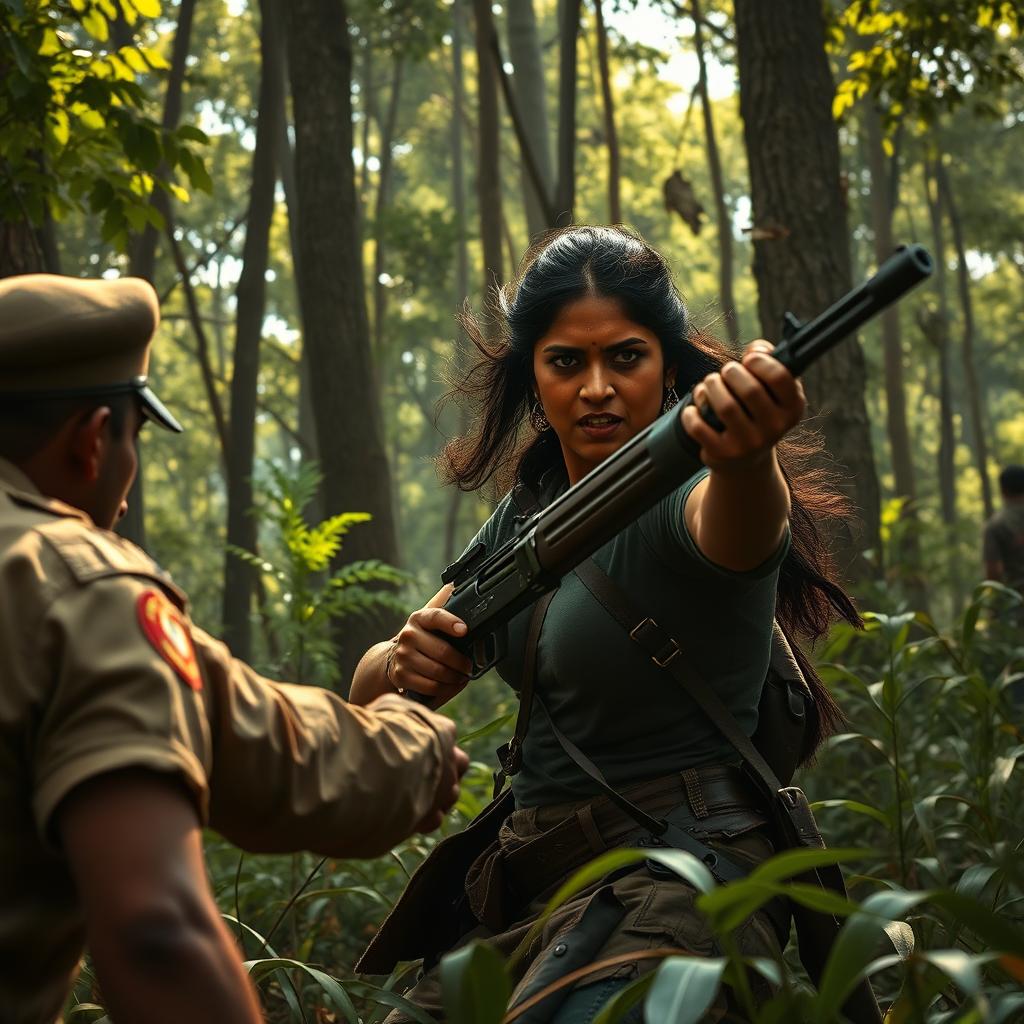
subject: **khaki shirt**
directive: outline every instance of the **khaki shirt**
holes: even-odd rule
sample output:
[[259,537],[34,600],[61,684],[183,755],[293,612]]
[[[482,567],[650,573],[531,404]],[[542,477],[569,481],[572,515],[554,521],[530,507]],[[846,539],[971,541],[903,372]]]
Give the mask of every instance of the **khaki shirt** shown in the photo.
[[100,773],[136,766],[178,775],[193,796],[200,820],[250,851],[312,850],[330,856],[377,856],[409,834],[433,803],[444,755],[437,717],[395,695],[375,703],[372,710],[350,705],[322,688],[270,682],[231,656],[227,648],[190,623],[185,596],[139,548],[94,524],[80,511],[41,494],[16,467],[0,459],[0,996],[0,1018],[7,1024],[49,1024],[59,1014],[83,952],[85,921],[54,827],[54,812],[73,788]]

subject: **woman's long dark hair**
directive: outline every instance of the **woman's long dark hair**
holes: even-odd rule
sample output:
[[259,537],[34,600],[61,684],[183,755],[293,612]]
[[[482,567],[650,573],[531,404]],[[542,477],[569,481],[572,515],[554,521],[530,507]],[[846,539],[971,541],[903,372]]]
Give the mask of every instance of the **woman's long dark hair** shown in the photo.
[[[488,339],[468,309],[459,318],[479,353],[476,362],[454,380],[447,396],[465,400],[473,414],[468,432],[447,444],[440,459],[443,477],[465,491],[490,486],[503,493],[519,479],[536,491],[540,475],[551,467],[564,467],[560,445],[552,429],[537,433],[528,425],[533,393],[533,348],[566,304],[589,294],[618,299],[629,319],[651,330],[660,340],[666,367],[676,366],[677,389],[682,393],[733,356],[719,341],[693,327],[663,257],[638,236],[620,227],[578,226],[546,234],[526,254],[515,279],[498,292],[499,329]],[[817,524],[849,515],[848,504],[820,467],[822,450],[819,437],[805,429],[787,436],[778,446],[779,462],[792,491],[791,547],[780,569],[776,614],[810,686],[818,712],[817,725],[805,748],[805,761],[843,721],[843,715],[795,638],[815,642],[837,617],[859,627],[861,619],[851,598],[835,579],[835,567]]]

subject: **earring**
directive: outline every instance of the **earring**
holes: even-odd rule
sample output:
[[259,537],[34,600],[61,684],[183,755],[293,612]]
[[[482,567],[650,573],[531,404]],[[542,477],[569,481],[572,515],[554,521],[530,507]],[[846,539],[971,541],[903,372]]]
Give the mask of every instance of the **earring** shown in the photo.
[[542,433],[550,428],[550,424],[538,399],[532,407],[529,414],[529,421],[534,430],[538,433]]
[[662,406],[662,413],[667,412],[678,404],[680,399],[673,385],[666,388]]

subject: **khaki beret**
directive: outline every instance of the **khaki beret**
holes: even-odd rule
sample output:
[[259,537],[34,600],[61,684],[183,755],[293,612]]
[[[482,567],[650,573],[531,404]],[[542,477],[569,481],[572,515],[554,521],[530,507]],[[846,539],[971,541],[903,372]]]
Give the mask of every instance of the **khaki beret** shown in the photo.
[[90,280],[45,274],[29,274],[0,280],[0,399],[25,401],[137,393],[146,417],[169,430],[181,431],[181,426],[147,385],[147,374],[150,348],[159,319],[159,303],[151,284],[141,279]]

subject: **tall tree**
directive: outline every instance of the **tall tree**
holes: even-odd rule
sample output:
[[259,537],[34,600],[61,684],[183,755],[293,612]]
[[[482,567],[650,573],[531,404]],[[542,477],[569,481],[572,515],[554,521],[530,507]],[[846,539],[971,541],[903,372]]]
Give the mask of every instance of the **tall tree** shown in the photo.
[[[851,286],[846,213],[840,183],[838,134],[831,107],[834,89],[826,54],[823,13],[819,0],[794,0],[782,5],[736,0],[735,11],[741,111],[750,172],[754,227],[754,271],[758,286],[761,327],[766,337],[777,337],[786,309],[804,319],[822,311]],[[860,554],[864,547],[877,548],[879,533],[879,490],[864,399],[865,367],[860,347],[849,340],[822,358],[806,376],[805,385],[812,411],[823,413],[823,433],[830,453],[845,467],[850,494],[863,519],[866,535],[858,538],[848,526],[837,540],[838,558],[856,577],[869,571]]]
[[715,128],[709,89],[705,46],[703,9],[700,0],[692,0],[691,8],[694,25],[694,47],[698,62],[699,73],[697,87],[701,101],[708,165],[715,201],[719,266],[719,299],[729,338],[733,345],[739,345],[739,327],[733,290],[733,233],[732,222],[726,202],[723,175]]
[[937,304],[921,310],[919,322],[926,337],[937,353],[939,369],[939,431],[938,472],[941,514],[946,533],[946,547],[953,593],[954,610],[958,610],[961,602],[961,584],[956,553],[956,520],[955,435],[950,350],[950,320],[944,233],[941,201],[933,159],[929,157],[923,163],[924,188],[929,214],[935,263],[934,288]]
[[[178,6],[178,19],[172,47],[171,64],[166,87],[162,120],[164,131],[172,131],[177,127],[181,117],[182,101],[188,56],[190,51],[196,0],[181,0]],[[160,234],[152,223],[147,223],[142,233],[135,240],[130,253],[132,274],[153,282],[155,277],[156,253]],[[163,173],[167,173],[164,166]]]
[[[280,64],[278,0],[262,0],[260,39],[261,66],[255,145],[253,152],[250,197],[240,279],[237,287],[236,326],[230,396],[227,465],[227,544],[255,553],[257,542],[257,523],[253,513],[253,481],[259,362],[265,312],[266,274],[268,262],[270,230],[274,211],[281,126],[283,77]],[[225,557],[223,604],[223,637],[235,654],[244,660],[252,660],[251,603],[257,579],[255,567],[228,551]]]
[[[379,558],[396,563],[398,554],[376,376],[371,356],[355,190],[351,96],[352,57],[346,0],[291,0],[286,4],[289,76],[294,111],[296,183],[301,229],[297,270],[310,363],[313,408],[324,476],[323,493],[328,514],[367,510],[374,520],[348,534],[344,550],[345,561]],[[395,623],[366,620],[344,620],[339,629],[341,677],[346,688],[354,666],[363,652]]]
[[[457,238],[456,245],[455,306],[461,308],[469,296],[469,267],[467,237],[466,199],[462,128],[464,113],[463,51],[462,46],[463,23],[462,0],[452,0],[452,15],[453,102],[451,124],[452,168],[452,201],[456,219]],[[459,514],[465,493],[458,487],[450,486],[445,519],[444,546],[445,565],[455,561]],[[465,355],[464,350],[468,340],[460,326],[457,334],[455,363],[457,372]],[[459,403],[459,433],[463,434],[468,426],[465,404]]]
[[[178,9],[178,18],[172,48],[171,65],[166,86],[162,124],[165,131],[173,131],[178,125],[181,116],[182,98],[188,56],[190,49],[195,0],[181,0]],[[146,545],[145,522],[144,460],[140,452],[138,470],[128,496],[128,512],[117,525],[117,532],[142,547]],[[141,235],[136,236],[130,252],[130,270],[133,275],[155,282],[156,256],[159,233],[153,222],[147,222]],[[129,32],[122,14],[115,25],[121,33]],[[162,174],[167,174],[166,163],[162,168]]]
[[554,192],[554,181],[549,134],[544,66],[533,0],[517,0],[507,7],[507,25],[509,52],[514,69],[512,84],[517,108],[535,164],[543,194],[539,195],[537,186],[523,164],[522,181],[528,230],[531,237],[549,227],[545,211],[550,205]]
[[488,332],[493,331],[497,322],[494,290],[502,280],[502,203],[500,169],[499,118],[496,69],[491,46],[494,30],[490,0],[473,0],[477,65],[478,121],[479,143],[477,173],[477,195],[483,256],[486,328]]
[[374,306],[373,327],[373,345],[376,356],[380,358],[383,346],[388,294],[388,289],[384,281],[385,257],[385,215],[390,200],[395,137],[405,65],[405,59],[399,44],[393,54],[390,93],[385,119],[379,126],[380,149],[378,183],[374,209],[374,238],[373,285]]
[[580,23],[581,0],[559,0],[559,36],[560,44],[557,178],[554,207],[555,222],[559,227],[571,223],[574,217],[575,190],[577,60],[577,40]]
[[994,513],[993,493],[989,473],[983,394],[978,384],[974,349],[975,323],[963,228],[957,202],[944,161],[938,158],[934,166],[940,201],[949,219],[957,259],[957,278],[963,325],[963,335],[961,352],[970,428],[971,445],[980,479],[984,510],[987,519]]
[[[912,452],[907,421],[899,311],[891,305],[880,315],[884,355],[888,437],[890,446],[896,495],[912,502],[916,499],[916,486]],[[880,114],[871,101],[864,103],[862,115],[866,130],[868,159],[871,178],[870,209],[875,261],[879,265],[894,251],[893,218],[896,205],[895,184],[899,166],[891,167],[884,148],[883,131]],[[894,162],[898,159],[895,152],[891,158]]]
[[600,73],[605,140],[608,154],[608,173],[609,219],[611,223],[622,223],[620,157],[609,58],[607,30],[604,17],[602,0],[594,0],[598,58]]

